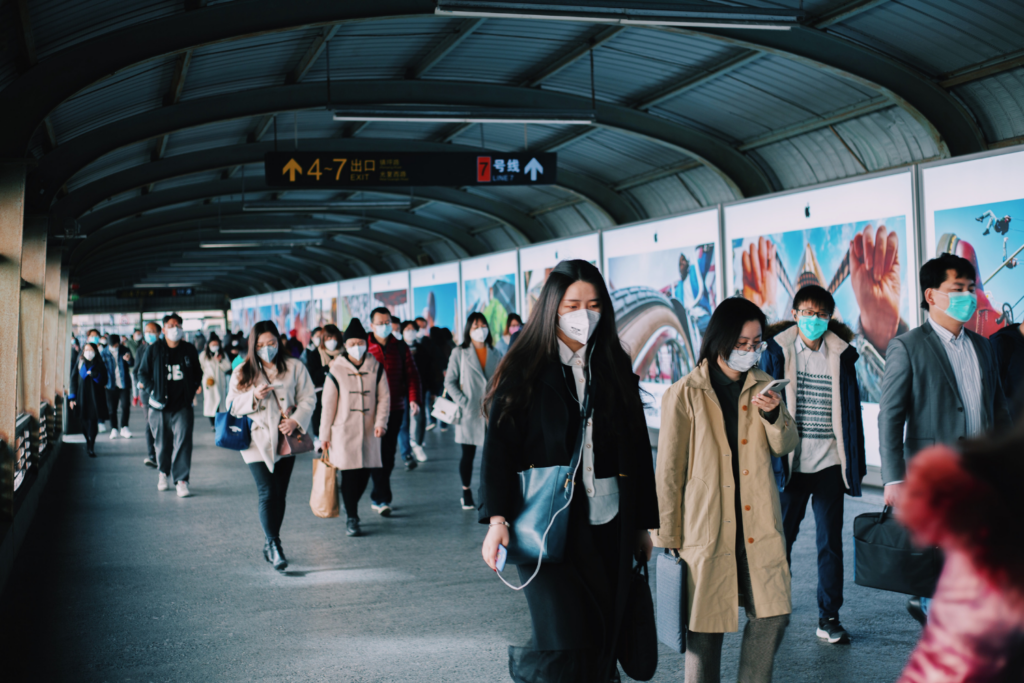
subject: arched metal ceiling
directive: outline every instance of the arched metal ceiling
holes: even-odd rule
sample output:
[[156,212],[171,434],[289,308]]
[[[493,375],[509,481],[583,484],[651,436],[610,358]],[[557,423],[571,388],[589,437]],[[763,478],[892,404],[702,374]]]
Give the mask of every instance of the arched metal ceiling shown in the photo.
[[[414,265],[424,259],[442,261],[710,205],[735,198],[807,185],[936,158],[1024,142],[1024,6],[1013,0],[750,0],[723,5],[805,10],[806,19],[791,31],[662,28],[519,19],[467,19],[436,16],[434,0],[307,0],[296,4],[269,0],[0,0],[0,157],[35,156],[28,197],[33,211],[49,213],[54,237],[78,229],[86,238],[68,241],[67,259],[85,292],[185,278],[232,295]],[[247,200],[382,198],[382,193],[273,192],[262,182],[262,155],[272,147],[275,121],[279,146],[358,150],[558,150],[559,186],[492,188],[413,188],[409,209],[345,210],[330,216],[240,214],[241,191]],[[334,104],[445,103],[551,108],[588,106],[593,56],[598,125],[583,127],[334,122],[327,109],[327,46]],[[257,267],[266,250],[198,249],[202,241],[282,227],[274,252],[286,255],[270,266]]]

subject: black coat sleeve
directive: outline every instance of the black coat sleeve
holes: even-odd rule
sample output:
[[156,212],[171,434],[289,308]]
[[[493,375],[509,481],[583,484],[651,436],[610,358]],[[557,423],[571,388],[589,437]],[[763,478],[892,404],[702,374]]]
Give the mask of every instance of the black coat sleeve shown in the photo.
[[153,361],[155,344],[151,344],[146,347],[145,351],[141,357],[137,374],[138,382],[142,384],[144,391],[148,393],[152,392],[152,372],[151,365]]
[[[637,407],[631,416],[631,443],[635,444],[634,480],[633,484],[634,490],[633,510],[636,529],[655,529],[659,527],[660,521],[654,473],[653,454],[644,413],[642,407]],[[639,386],[639,376],[637,382]]]
[[481,482],[479,491],[481,501],[479,521],[488,524],[492,516],[503,516],[510,520],[518,511],[520,495],[516,463],[524,445],[524,432],[515,415],[507,415],[500,421],[503,392],[499,391],[492,403],[481,463]]

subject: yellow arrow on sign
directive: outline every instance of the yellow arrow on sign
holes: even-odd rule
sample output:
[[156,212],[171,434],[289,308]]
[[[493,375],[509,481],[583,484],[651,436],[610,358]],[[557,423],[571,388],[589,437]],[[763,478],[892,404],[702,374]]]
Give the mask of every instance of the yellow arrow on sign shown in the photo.
[[294,159],[291,159],[283,168],[282,174],[289,174],[289,182],[295,182],[296,172],[300,175],[304,172],[301,167]]

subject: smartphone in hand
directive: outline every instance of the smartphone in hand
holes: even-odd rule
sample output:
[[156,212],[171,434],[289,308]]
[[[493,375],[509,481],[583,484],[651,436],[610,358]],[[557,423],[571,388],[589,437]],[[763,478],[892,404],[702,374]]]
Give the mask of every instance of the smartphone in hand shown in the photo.
[[496,568],[499,573],[503,571],[505,567],[507,559],[507,551],[505,546],[499,544],[498,550],[498,554],[496,562]]
[[783,389],[790,383],[790,379],[780,379],[772,381],[763,389],[758,393],[765,396],[770,391],[775,391],[777,392]]

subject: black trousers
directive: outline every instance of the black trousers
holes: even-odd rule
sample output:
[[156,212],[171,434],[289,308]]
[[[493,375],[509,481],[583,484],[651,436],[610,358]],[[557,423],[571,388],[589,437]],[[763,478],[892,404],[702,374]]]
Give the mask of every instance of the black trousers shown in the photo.
[[782,506],[788,561],[809,501],[811,501],[816,527],[818,578],[817,598],[820,618],[837,618],[843,602],[843,549],[842,540],[845,490],[840,464],[809,474],[794,472],[789,483],[780,497]]
[[403,422],[405,410],[399,410],[390,413],[385,435],[381,438],[381,451],[382,467],[370,469],[373,486],[370,496],[372,502],[390,504],[392,500],[392,493],[390,485],[390,477],[395,465],[395,458],[399,433]]
[[[131,387],[106,389],[106,396],[109,416],[111,421],[111,429],[118,429],[128,426],[131,406]],[[118,408],[119,404],[121,409],[121,419],[119,424],[118,420]]]
[[474,461],[477,448],[475,445],[467,444],[462,444],[462,455],[460,460],[459,469],[463,487],[470,487],[472,479]]
[[250,463],[249,467],[256,483],[259,496],[259,516],[266,538],[270,540],[279,538],[280,531],[285,513],[287,491],[294,465],[295,457],[285,457],[275,463],[274,473],[270,471],[264,462]]
[[358,504],[369,483],[373,470],[368,468],[350,470],[339,470],[340,483],[339,488],[341,498],[347,517],[359,521]]
[[87,448],[87,453],[95,453],[95,443],[98,432],[98,419],[82,419],[81,422],[84,436],[85,436]]

